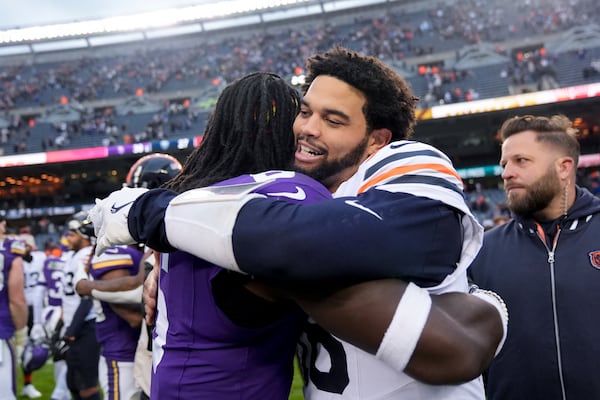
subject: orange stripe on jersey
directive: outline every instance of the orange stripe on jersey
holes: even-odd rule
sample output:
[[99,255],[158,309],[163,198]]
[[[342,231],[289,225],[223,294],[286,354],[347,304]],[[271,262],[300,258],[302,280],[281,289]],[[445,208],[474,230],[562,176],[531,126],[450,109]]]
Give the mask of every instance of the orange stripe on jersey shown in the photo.
[[441,164],[433,163],[428,164],[419,164],[404,166],[399,166],[392,169],[365,182],[358,190],[358,194],[360,194],[384,180],[397,175],[403,175],[418,170],[429,169],[444,173],[453,176],[457,179],[462,182],[461,178],[456,171]]
[[97,262],[92,265],[92,268],[95,270],[101,269],[114,266],[122,265],[126,266],[133,265],[133,261],[130,259],[120,259],[116,260],[109,260],[101,262]]

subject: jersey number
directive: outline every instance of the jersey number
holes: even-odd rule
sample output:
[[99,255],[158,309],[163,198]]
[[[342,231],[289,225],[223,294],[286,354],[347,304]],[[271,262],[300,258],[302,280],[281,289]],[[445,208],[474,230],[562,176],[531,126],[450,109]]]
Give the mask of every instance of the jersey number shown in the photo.
[[63,281],[64,295],[68,296],[72,296],[76,294],[73,281],[74,279],[74,273],[72,272],[66,272],[63,277]]
[[48,297],[56,300],[61,298],[61,294],[64,293],[63,286],[63,277],[64,273],[62,271],[58,271],[54,270],[56,271],[51,271],[50,275],[50,279],[48,285],[54,282],[54,286],[48,286]]
[[25,288],[32,288],[38,285],[40,274],[37,270],[28,274],[27,275],[26,284]]
[[[300,363],[303,369],[303,376],[308,378],[314,385],[319,390],[338,394],[342,394],[349,383],[346,355],[342,344],[322,328],[316,324],[312,323],[307,323],[305,330],[305,335],[310,351],[305,351],[301,354],[302,359]],[[317,354],[322,351],[326,351],[330,357],[331,367],[328,372],[324,372],[317,369],[316,364]]]

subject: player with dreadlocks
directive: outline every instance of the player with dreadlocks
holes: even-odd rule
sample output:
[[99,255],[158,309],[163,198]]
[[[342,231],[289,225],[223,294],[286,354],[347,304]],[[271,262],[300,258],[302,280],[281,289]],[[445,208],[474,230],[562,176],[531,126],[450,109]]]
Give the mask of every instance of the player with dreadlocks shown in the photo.
[[[155,365],[151,382],[151,398],[194,398],[203,399],[256,398],[287,399],[292,379],[294,350],[304,318],[302,311],[292,304],[265,300],[269,295],[266,288],[240,275],[230,273],[186,253],[178,252],[161,257],[160,266],[160,306],[155,331],[157,335],[154,341]],[[201,144],[187,159],[180,172],[163,186],[178,192],[210,185],[245,174],[254,174],[269,170],[290,168],[294,152],[294,140],[291,127],[300,107],[300,95],[275,74],[255,73],[233,82],[223,90],[208,121]],[[233,183],[267,180],[260,192],[283,192],[301,184],[308,195],[317,199],[331,197],[326,188],[307,178],[288,172],[254,176],[244,175]],[[242,358],[248,360],[246,365],[239,364]],[[244,309],[236,305],[238,301],[244,304]]]
[[[190,399],[288,399],[293,374],[293,360],[296,344],[305,315],[294,303],[273,301],[271,291],[248,277],[227,271],[185,252],[160,255],[159,301],[153,349],[154,367],[151,382],[151,398]],[[235,184],[267,196],[271,193],[286,193],[298,186],[307,193],[307,202],[330,198],[329,190],[305,176],[287,172],[259,173],[268,170],[287,168],[293,158],[294,142],[291,127],[300,107],[299,94],[279,77],[269,73],[254,73],[232,83],[221,93],[205,130],[202,143],[187,159],[180,173],[164,186],[177,192],[218,183],[214,188],[225,188],[227,184]]]
[[218,104],[208,120],[201,145],[189,156],[181,172],[163,186],[178,192],[210,185],[238,175],[262,172],[271,169],[290,169],[294,151],[294,139],[291,133],[291,125],[299,109],[299,96],[273,74],[252,74],[225,88],[219,98]]

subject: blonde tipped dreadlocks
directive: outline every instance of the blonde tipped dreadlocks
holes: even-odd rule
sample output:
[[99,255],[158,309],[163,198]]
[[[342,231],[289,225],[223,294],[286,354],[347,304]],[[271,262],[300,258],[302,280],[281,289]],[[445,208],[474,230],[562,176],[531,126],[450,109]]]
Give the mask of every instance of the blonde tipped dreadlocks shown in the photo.
[[202,143],[187,159],[181,172],[164,186],[178,192],[205,186],[243,174],[259,172],[276,169],[289,169],[292,165],[295,148],[292,127],[295,118],[299,111],[300,98],[299,93],[278,76],[270,73],[254,73],[237,80],[226,87],[219,97],[205,129]]

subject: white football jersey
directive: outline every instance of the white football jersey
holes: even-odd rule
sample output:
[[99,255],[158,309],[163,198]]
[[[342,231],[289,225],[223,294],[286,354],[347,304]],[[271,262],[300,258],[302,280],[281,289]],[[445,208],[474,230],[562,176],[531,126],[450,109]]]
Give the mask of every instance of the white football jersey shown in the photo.
[[[304,389],[305,400],[485,400],[482,377],[461,385],[428,385],[417,381],[404,373],[398,372],[372,355],[331,335],[314,323],[306,330],[301,337],[298,354],[301,367],[307,384]],[[316,348],[317,354],[312,353]]]
[[32,260],[29,262],[23,260],[23,267],[25,279],[25,294],[28,305],[33,307],[33,323],[41,323],[41,313],[44,306],[44,300],[46,288],[45,285],[45,278],[43,270],[46,257],[45,253],[41,251],[31,251]]
[[[77,271],[85,268],[89,261],[92,251],[92,246],[87,246],[74,253],[68,260],[64,270],[63,281],[63,295],[62,299],[63,313],[63,319],[65,327],[67,327],[71,324],[74,314],[78,307],[81,300],[81,298],[75,290],[74,283],[74,279],[77,274]],[[93,306],[85,320],[90,319],[96,315]]]
[[[435,386],[421,383],[401,372],[396,371],[372,355],[331,335],[315,324],[311,324],[300,339],[298,355],[306,384],[304,395],[307,400],[389,400],[393,399],[426,400],[440,399],[457,400],[484,400],[485,396],[481,377],[462,385]],[[432,293],[467,290],[466,269],[478,252],[482,242],[483,230],[466,205],[462,192],[462,182],[447,156],[438,150],[423,143],[408,141],[398,141],[390,144],[362,163],[358,171],[336,191],[333,197],[356,196],[370,189],[402,192],[443,201],[463,212],[464,242],[460,261],[455,271],[437,286],[427,289]]]

